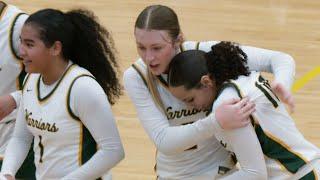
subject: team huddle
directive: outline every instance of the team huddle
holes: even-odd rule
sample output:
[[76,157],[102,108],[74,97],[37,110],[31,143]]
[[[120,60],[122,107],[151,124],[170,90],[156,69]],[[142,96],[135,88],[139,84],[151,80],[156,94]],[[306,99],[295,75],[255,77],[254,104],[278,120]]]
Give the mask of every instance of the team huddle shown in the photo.
[[[155,171],[158,180],[185,179],[189,180],[234,179],[300,179],[311,180],[320,178],[320,149],[305,139],[296,127],[285,106],[294,107],[293,97],[290,91],[295,72],[295,63],[291,56],[282,52],[241,45],[231,42],[206,41],[202,42],[188,41],[184,40],[176,13],[169,7],[161,5],[151,5],[142,10],[136,19],[134,32],[139,58],[123,74],[124,88],[136,108],[138,119],[157,150]],[[55,180],[60,179],[112,179],[111,171],[124,157],[124,149],[111,107],[122,94],[119,76],[119,67],[113,40],[107,29],[100,24],[92,11],[83,9],[78,9],[65,12],[55,9],[43,9],[29,15],[14,6],[0,1],[0,169],[0,180],[23,179]],[[268,72],[273,74],[275,78],[270,84],[259,72]]]

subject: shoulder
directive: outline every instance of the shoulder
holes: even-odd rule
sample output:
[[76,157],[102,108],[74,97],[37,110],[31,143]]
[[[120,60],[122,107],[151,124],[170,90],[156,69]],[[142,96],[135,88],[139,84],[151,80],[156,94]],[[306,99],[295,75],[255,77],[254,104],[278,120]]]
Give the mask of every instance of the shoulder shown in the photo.
[[83,89],[86,89],[86,91],[92,89],[94,88],[92,87],[100,86],[98,82],[96,81],[94,77],[88,74],[85,74],[77,76],[74,80],[73,88],[78,89],[82,89],[83,92]]
[[132,65],[124,71],[123,76],[124,81],[128,81],[126,80],[130,79],[134,78],[138,76],[138,72],[132,67]]
[[224,84],[226,85],[222,87],[219,91],[213,105],[213,109],[217,108],[220,105],[224,102],[231,99],[239,99],[240,97],[236,88],[237,87],[232,86],[231,83],[229,84]]
[[220,42],[221,41],[201,41],[199,44],[199,50],[206,51],[204,52],[208,52],[210,51],[212,46]]
[[80,112],[87,112],[88,109],[94,109],[93,107],[99,106],[100,104],[108,102],[108,98],[103,89],[100,85],[95,79],[94,77],[88,74],[84,74],[76,77],[72,82],[72,83],[69,88],[67,95],[67,104],[68,110],[71,116],[74,118],[79,120]]
[[80,75],[82,76],[78,76],[73,82],[69,90],[68,94],[69,98],[73,99],[77,99],[77,102],[86,102],[95,101],[95,99],[99,98],[101,94],[105,95],[105,93],[103,89],[100,85],[94,78],[93,76],[87,75]]
[[21,14],[24,12],[22,11],[17,7],[13,5],[7,4],[3,9],[1,13],[2,13],[2,19],[10,20],[14,18],[16,16],[18,15],[16,14]]
[[186,41],[182,43],[181,48],[180,46],[181,51],[190,50],[196,50],[194,49],[201,50],[207,52],[211,50],[211,46],[215,44],[219,43],[219,41]]
[[136,85],[142,86],[140,85],[144,84],[142,85],[146,86],[146,81],[145,83],[146,77],[146,67],[145,65],[141,59],[140,59],[135,62],[135,63],[125,70],[124,74],[123,75],[123,79],[125,87],[125,88],[129,86]]
[[139,75],[136,73],[138,73],[136,69],[138,68],[138,69],[142,71],[146,71],[146,66],[140,57],[139,59],[132,64],[124,71],[124,76],[134,76]]
[[67,73],[72,74],[74,74],[76,76],[84,74],[87,74],[93,76],[88,70],[84,68],[79,66],[80,65],[74,64],[72,64],[68,67],[67,71],[70,71]]
[[230,80],[230,81],[223,84],[222,88],[220,88],[219,93],[218,91],[217,97],[214,103],[214,106],[218,106],[219,105],[225,101],[230,99],[233,98],[241,98],[245,96],[251,96],[250,94],[255,88],[255,83],[259,77],[260,75],[260,73],[258,72],[252,71],[249,76],[240,76],[235,80]]
[[[69,85],[69,94],[77,96],[83,94],[83,91],[85,88],[86,94],[91,92],[93,90],[91,89],[101,88],[97,81],[96,81],[94,77],[89,71],[84,68],[81,67],[76,64],[72,64],[67,70],[66,81]],[[72,90],[72,94],[71,92]]]
[[94,76],[86,69],[76,64],[71,64],[67,71],[69,77],[72,82],[72,85],[71,83],[72,88],[76,87],[83,88],[87,87],[87,89],[90,89],[90,85],[94,84],[98,84],[98,82],[96,81]]
[[242,75],[237,78],[236,80],[232,80],[231,82],[237,86],[237,88],[242,90],[246,92],[247,92],[248,89],[250,89],[255,86],[255,84],[257,81],[260,75],[260,72],[252,71],[249,72],[251,73],[247,76]]

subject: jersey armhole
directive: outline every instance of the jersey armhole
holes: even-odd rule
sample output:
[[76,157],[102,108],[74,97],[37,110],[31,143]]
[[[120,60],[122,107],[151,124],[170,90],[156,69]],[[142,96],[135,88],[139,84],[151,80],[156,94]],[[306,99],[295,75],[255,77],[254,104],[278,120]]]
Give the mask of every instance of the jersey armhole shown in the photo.
[[71,83],[67,93],[67,97],[66,102],[67,100],[66,106],[67,104],[67,110],[69,114],[74,120],[79,121],[80,121],[80,119],[77,115],[76,117],[75,113],[72,111],[70,103],[71,99],[71,91],[73,86],[76,81],[77,80],[82,77],[89,77],[95,80],[96,80],[92,75],[84,74],[77,76]]

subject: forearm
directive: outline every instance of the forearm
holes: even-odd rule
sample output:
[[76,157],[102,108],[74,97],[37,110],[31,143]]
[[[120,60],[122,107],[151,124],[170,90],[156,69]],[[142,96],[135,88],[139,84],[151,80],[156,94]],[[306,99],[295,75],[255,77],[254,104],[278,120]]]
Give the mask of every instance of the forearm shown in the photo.
[[248,117],[254,110],[254,105],[246,98],[240,101],[232,96],[221,104],[217,109],[217,111],[214,110],[209,116],[198,120],[193,118],[194,123],[186,125],[173,126],[169,124],[169,121],[164,113],[156,105],[147,88],[143,83],[142,80],[129,69],[124,73],[124,86],[128,94],[136,108],[139,120],[150,138],[161,152],[167,154],[174,154],[182,152],[202,141],[214,136],[217,131],[223,128],[228,129],[232,129],[242,127],[249,123]]
[[202,141],[212,137],[217,130],[221,128],[215,119],[214,114],[210,114],[209,116],[199,120],[191,124],[178,126],[169,126],[161,128],[160,130],[153,134],[153,141],[157,147],[157,150],[165,154],[174,154],[182,152],[192,147]]
[[291,89],[292,84],[293,84],[295,73],[295,62],[293,58],[289,55],[285,53],[277,51],[275,51],[259,48],[247,46],[241,46],[242,50],[247,54],[248,58],[248,66],[250,70],[258,71],[267,72],[273,73],[275,77],[275,80],[283,85],[288,89]]
[[16,108],[16,104],[14,98],[9,94],[1,96],[0,97],[0,123],[5,123],[16,119],[16,113],[14,112]]
[[15,176],[15,175],[22,164],[28,153],[29,148],[30,150],[31,143],[32,141],[14,137],[12,137],[6,149],[5,156],[2,166],[1,171],[2,174],[9,174],[13,176]]
[[273,58],[272,63],[273,75],[274,73],[275,79],[273,79],[277,82],[282,84],[286,89],[290,90],[294,82],[295,74],[295,62],[293,58],[290,55],[282,53],[283,54],[277,55],[277,56]]
[[220,128],[216,121],[214,114],[211,115],[203,119],[199,120],[194,123],[186,125],[176,126],[170,126],[169,122],[165,114],[160,110],[158,108],[151,96],[149,91],[143,83],[141,79],[138,79],[133,73],[132,75],[130,71],[125,73],[124,78],[124,84],[125,88],[135,107],[137,111],[138,117],[141,123],[148,135],[154,143],[159,151],[163,153],[169,154],[173,154],[181,152],[195,145],[199,142],[212,137],[215,131],[215,128]]
[[122,148],[117,148],[121,146],[121,144],[120,144],[115,144],[112,146],[110,146],[106,149],[100,149],[96,152],[94,156],[90,158],[90,160],[86,162],[86,163],[63,178],[65,180],[79,180],[96,179],[100,177],[104,174],[108,172],[108,171],[119,163],[124,157],[124,152]]
[[30,148],[30,146],[32,142],[33,136],[27,128],[27,125],[25,120],[23,111],[23,107],[21,106],[18,111],[16,123],[13,135],[11,139],[10,140],[5,153],[5,157],[3,163],[1,171],[1,173],[6,174],[10,174],[14,176],[23,162],[27,155]]

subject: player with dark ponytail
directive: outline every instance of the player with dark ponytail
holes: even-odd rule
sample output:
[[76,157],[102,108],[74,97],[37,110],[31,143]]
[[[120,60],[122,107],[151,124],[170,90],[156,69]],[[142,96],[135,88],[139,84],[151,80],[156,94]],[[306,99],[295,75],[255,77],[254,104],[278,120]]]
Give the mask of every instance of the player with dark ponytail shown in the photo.
[[[237,79],[238,75],[243,75],[248,76],[250,73],[246,64],[247,62],[247,56],[240,48],[233,43],[229,42],[221,42],[217,44],[212,46],[210,51],[206,53],[206,52],[198,50],[192,50],[186,51],[175,56],[173,60],[170,65],[171,67],[168,76],[169,84],[174,87],[184,85],[187,90],[194,88],[199,84],[203,75],[209,74],[215,82],[217,87],[221,86],[224,81],[231,79]],[[183,60],[188,58],[188,61]]]
[[29,74],[26,78],[23,85],[21,103],[18,112],[16,128],[7,148],[1,174],[8,179],[14,177],[25,156],[33,138],[34,142],[36,173],[36,179],[97,179],[101,177],[105,179],[111,179],[110,171],[124,156],[123,148],[111,109],[110,104],[114,103],[121,93],[121,88],[117,75],[118,67],[114,51],[113,41],[108,31],[98,23],[93,13],[87,10],[73,10],[65,13],[54,9],[44,9],[30,15],[22,28],[20,52],[26,70]]
[[[38,12],[32,15],[27,19],[26,24],[34,25],[35,28],[38,29],[40,38],[47,48],[53,46],[56,41],[60,41],[63,45],[61,55],[65,61],[71,60],[76,64],[86,69],[92,74],[108,96],[110,103],[113,104],[117,97],[119,97],[121,88],[116,73],[118,66],[116,59],[113,39],[108,31],[96,21],[96,18],[92,12],[85,10],[73,10],[65,13],[52,9],[46,9]],[[48,17],[52,21],[47,21]]]
[[231,98],[242,98],[247,97],[256,104],[256,111],[250,115],[251,124],[245,127],[233,130],[221,130],[216,132],[215,136],[226,149],[234,154],[238,161],[241,168],[236,170],[232,173],[227,174],[221,179],[317,179],[320,173],[320,161],[319,156],[320,150],[315,146],[306,140],[296,127],[286,110],[283,104],[273,92],[270,87],[269,83],[259,73],[254,71],[250,72],[247,66],[247,56],[238,45],[230,42],[221,42],[212,46],[208,53],[198,50],[191,50],[182,52],[174,57],[170,64],[168,75],[169,89],[177,98],[183,101],[190,106],[203,109],[211,109],[213,113],[219,105],[224,101]]

